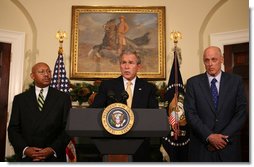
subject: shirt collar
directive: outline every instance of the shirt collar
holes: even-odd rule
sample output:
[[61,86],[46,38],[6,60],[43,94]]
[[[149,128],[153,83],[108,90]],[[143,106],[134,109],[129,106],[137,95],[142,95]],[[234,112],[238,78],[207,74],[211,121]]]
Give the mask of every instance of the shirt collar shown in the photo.
[[49,86],[42,88],[41,88],[37,86],[35,86],[35,90],[37,91],[41,91],[39,90],[43,89],[43,92],[48,92]]
[[206,72],[209,82],[210,84],[212,80],[214,77],[216,79],[218,84],[220,83],[222,73],[220,70],[220,73],[216,76],[215,77],[210,75],[207,73]]
[[41,88],[37,86],[35,86],[35,91],[37,98],[39,94],[41,89],[43,89],[43,94],[44,98],[46,98],[49,88],[49,86],[42,88]]
[[[123,77],[124,85],[127,85],[128,80],[127,79]],[[132,85],[135,85],[136,77],[132,80],[131,79]]]

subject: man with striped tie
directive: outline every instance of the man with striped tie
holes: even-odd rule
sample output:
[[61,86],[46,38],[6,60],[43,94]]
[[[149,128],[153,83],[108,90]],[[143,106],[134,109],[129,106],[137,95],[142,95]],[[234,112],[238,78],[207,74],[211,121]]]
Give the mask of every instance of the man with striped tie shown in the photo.
[[70,140],[69,136],[66,134],[65,129],[67,118],[71,105],[71,101],[69,95],[49,86],[51,82],[51,71],[49,67],[46,63],[41,62],[36,64],[32,68],[31,77],[34,81],[34,86],[27,91],[15,96],[13,102],[11,117],[8,129],[8,136],[17,156],[17,161],[48,161],[50,162],[55,161],[59,162],[66,161],[65,149]]

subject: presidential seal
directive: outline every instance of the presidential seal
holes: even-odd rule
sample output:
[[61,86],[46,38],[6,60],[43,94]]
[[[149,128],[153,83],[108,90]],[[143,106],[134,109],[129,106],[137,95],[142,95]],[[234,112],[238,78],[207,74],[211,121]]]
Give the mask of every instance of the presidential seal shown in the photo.
[[120,103],[114,103],[105,108],[102,114],[102,124],[105,129],[105,130],[114,135],[122,135],[128,132],[132,127],[134,123],[134,115],[132,111],[127,105]]

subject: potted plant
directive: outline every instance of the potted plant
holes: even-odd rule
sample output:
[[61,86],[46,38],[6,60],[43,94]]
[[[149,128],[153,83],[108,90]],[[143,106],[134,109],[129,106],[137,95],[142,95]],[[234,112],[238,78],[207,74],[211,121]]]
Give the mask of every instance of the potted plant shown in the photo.
[[79,105],[80,106],[81,106],[83,102],[88,102],[90,106],[93,101],[93,99],[98,91],[98,88],[101,82],[102,81],[97,80],[92,84],[84,82],[71,84],[70,85],[70,94],[72,101],[77,101]]

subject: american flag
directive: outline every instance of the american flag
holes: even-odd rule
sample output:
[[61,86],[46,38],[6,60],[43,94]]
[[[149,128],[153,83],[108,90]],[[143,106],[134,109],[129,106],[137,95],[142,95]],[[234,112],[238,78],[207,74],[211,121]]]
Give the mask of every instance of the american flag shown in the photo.
[[69,80],[66,76],[66,72],[62,54],[59,54],[55,64],[53,75],[53,77],[51,83],[51,87],[55,88],[63,92],[69,92]]
[[[70,84],[69,80],[66,75],[65,65],[64,64],[63,56],[62,54],[58,54],[58,57],[55,63],[54,71],[53,73],[53,77],[51,81],[51,87],[55,88],[63,92],[69,93],[69,88]],[[77,160],[76,155],[75,144],[75,140],[72,138],[68,145],[67,144],[66,150],[66,154],[67,162],[76,162]]]
[[175,125],[179,120],[177,118],[179,117],[177,117],[175,112],[172,112],[169,117],[169,121],[171,125]]
[[[184,88],[181,74],[179,66],[178,58],[177,53],[177,51],[174,51],[174,60],[172,65],[170,74],[168,84],[167,90],[165,94],[165,100],[168,101],[168,106],[167,111],[169,107],[176,107],[174,106],[169,106],[173,104],[176,105],[175,103],[171,103],[174,99],[175,101],[175,96],[177,96],[176,98],[178,99],[180,94],[182,94],[184,97],[185,92]],[[178,115],[177,113],[173,111],[174,112],[168,113],[168,114],[170,122],[170,125],[173,125],[179,121]]]

